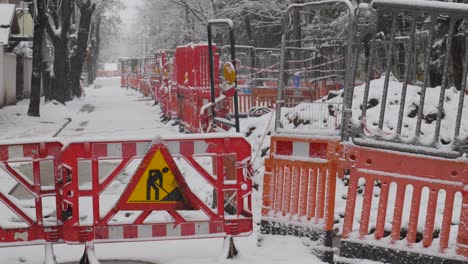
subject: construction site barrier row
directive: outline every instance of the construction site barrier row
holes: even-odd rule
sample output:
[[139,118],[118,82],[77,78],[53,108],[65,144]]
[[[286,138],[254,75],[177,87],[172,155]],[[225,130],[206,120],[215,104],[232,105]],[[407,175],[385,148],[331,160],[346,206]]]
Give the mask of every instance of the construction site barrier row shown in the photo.
[[[366,127],[354,127],[354,123],[365,122],[368,101],[372,98],[385,102],[390,91],[388,83],[392,72],[394,50],[387,57],[385,81],[377,85],[370,83],[374,80],[375,39],[381,29],[377,29],[377,21],[390,18],[391,45],[396,44],[395,37],[402,33],[397,21],[402,17],[412,17],[409,21],[412,31],[408,38],[411,45],[406,47],[405,72],[401,86],[391,92],[398,96],[400,107],[394,114],[398,116],[398,126],[402,127],[402,119],[407,116],[404,106],[411,64],[422,63],[411,60],[414,51],[415,31],[423,9],[426,21],[431,21],[430,44],[438,16],[449,17],[443,77],[447,81],[451,43],[456,27],[467,13],[466,5],[453,3],[374,0],[369,5],[360,3],[359,11],[368,12],[360,32],[354,28],[356,10],[349,0],[311,2],[289,6],[283,18],[282,59],[280,70],[278,98],[280,104],[276,113],[276,133],[271,137],[270,154],[265,163],[261,228],[262,233],[271,234],[304,236],[323,242],[312,250],[320,251],[324,261],[331,263],[356,263],[365,260],[380,263],[449,263],[459,264],[468,262],[467,238],[468,230],[468,160],[465,153],[455,148],[451,156],[444,155],[438,143],[446,88],[441,88],[437,112],[438,116],[433,144],[426,146],[419,141],[403,137],[400,128],[394,137],[377,136],[365,136]],[[363,38],[371,25],[373,39],[368,62],[366,84],[363,88],[362,106],[353,114],[355,106],[353,100],[358,91],[355,83],[360,53],[364,45],[362,40],[346,47],[347,78],[343,95],[343,117],[334,131],[341,129],[341,136],[337,138],[324,129],[309,129],[305,131],[284,132],[282,128],[287,125],[284,114],[292,110],[284,103],[292,97],[286,94],[288,85],[293,76],[287,73],[288,65],[294,57],[288,57],[287,48],[296,45],[294,37],[301,33],[289,24],[294,17],[306,16],[323,8],[330,9],[331,3],[347,8],[348,32],[345,42],[352,43],[357,36]],[[425,51],[425,79],[422,85],[418,120],[420,124],[430,62],[431,44]],[[459,137],[464,92],[460,90],[458,108],[454,134]],[[390,106],[382,104],[377,120],[372,120],[382,130],[386,110],[390,116]],[[317,121],[311,113],[300,112],[303,123]],[[418,127],[413,133],[418,137],[427,133]],[[466,83],[467,63],[464,67],[463,90]],[[314,46],[313,41],[307,43],[305,36],[300,44]],[[370,91],[376,91],[383,98],[370,96]],[[322,110],[308,105],[315,112]]]
[[[212,127],[210,119],[211,113],[207,111],[201,111],[210,101],[211,97],[207,45],[200,44],[196,45],[179,46],[174,53],[171,64],[168,63],[167,53],[163,52],[151,60],[152,64],[148,65],[147,58],[142,59],[147,67],[160,69],[155,71],[147,70],[143,74],[123,72],[121,78],[121,87],[131,87],[140,91],[146,96],[151,96],[156,102],[161,104],[161,108],[165,119],[179,119],[181,129],[191,132],[205,132]],[[237,83],[242,84],[237,93],[239,112],[240,116],[258,115],[271,111],[276,102],[277,94],[277,80],[257,79],[248,80],[240,78]],[[331,81],[331,79],[323,79],[312,81],[303,79],[294,87],[286,88],[287,101],[285,105],[292,107],[303,101],[314,101],[326,96],[329,92],[341,89],[342,85],[341,81]],[[228,97],[229,100],[224,100],[220,103],[216,103],[216,115],[229,119],[234,115],[234,97]],[[216,46],[214,46],[214,64],[215,98],[220,97],[220,77],[219,73],[220,59]],[[167,72],[170,67],[171,72]],[[242,68],[247,66],[238,66]]]

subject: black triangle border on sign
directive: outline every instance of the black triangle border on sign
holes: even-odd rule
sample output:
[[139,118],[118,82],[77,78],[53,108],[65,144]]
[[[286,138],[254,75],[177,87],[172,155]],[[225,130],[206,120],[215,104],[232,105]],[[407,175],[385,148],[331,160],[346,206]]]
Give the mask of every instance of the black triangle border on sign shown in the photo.
[[[115,210],[136,210],[140,211],[165,210],[190,210],[198,206],[186,199],[193,195],[190,190],[175,162],[168,150],[164,142],[158,142],[151,145],[132,177],[129,183],[125,189],[116,205]],[[178,185],[170,194],[160,201],[148,203],[128,203],[128,200],[141,178],[145,176],[144,174],[146,170],[157,151],[161,151],[161,153],[173,175]],[[180,195],[181,200],[177,201],[172,201],[167,199],[172,193],[176,194]]]

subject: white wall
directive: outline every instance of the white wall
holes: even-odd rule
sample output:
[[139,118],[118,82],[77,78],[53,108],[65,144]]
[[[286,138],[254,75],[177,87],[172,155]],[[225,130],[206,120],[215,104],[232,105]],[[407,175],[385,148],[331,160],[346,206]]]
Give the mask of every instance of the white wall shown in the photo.
[[5,104],[5,85],[3,81],[4,79],[4,57],[3,45],[0,44],[0,107],[3,107]]
[[5,105],[15,105],[16,103],[16,54],[7,53],[5,54],[4,55],[4,75],[5,99]]

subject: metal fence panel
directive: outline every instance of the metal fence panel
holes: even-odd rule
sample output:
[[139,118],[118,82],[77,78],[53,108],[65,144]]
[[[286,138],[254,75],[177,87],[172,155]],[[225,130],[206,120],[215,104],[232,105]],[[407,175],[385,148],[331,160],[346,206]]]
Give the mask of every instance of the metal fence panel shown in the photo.
[[355,67],[353,77],[354,81],[364,75],[365,84],[354,88],[354,102],[347,102],[346,109],[352,109],[354,126],[350,131],[356,144],[449,157],[459,157],[466,143],[464,138],[468,135],[467,123],[463,121],[464,106],[466,89],[467,61],[467,52],[465,48],[467,7],[463,4],[416,1],[410,2],[375,0],[366,14],[363,12],[357,16],[366,16],[369,23],[367,30],[362,30],[355,51],[364,50],[365,56],[355,56],[355,62],[363,57],[366,69]]

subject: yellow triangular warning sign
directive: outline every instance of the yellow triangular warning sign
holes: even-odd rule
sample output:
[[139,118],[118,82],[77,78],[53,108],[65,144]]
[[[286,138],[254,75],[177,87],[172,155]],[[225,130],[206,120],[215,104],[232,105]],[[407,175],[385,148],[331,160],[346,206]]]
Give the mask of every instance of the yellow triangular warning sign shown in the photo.
[[187,185],[173,158],[163,143],[156,143],[151,146],[132,177],[132,179],[127,186],[115,208],[117,210],[179,210],[193,208],[192,202],[187,202],[187,194],[191,200],[191,194]]
[[148,165],[143,175],[128,198],[127,203],[137,203],[174,202],[181,201],[182,197],[175,177],[164,157],[159,149],[154,155]]

